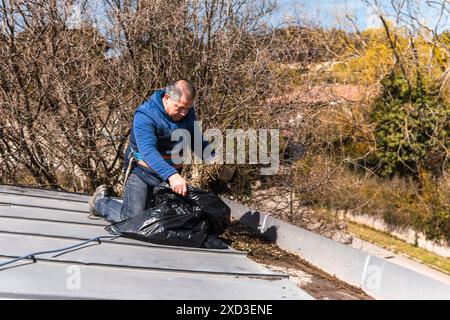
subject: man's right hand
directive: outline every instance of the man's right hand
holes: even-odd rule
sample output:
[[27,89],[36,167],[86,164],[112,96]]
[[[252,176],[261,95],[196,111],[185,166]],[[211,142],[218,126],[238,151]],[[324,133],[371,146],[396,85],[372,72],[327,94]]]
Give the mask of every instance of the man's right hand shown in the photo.
[[187,183],[186,181],[180,174],[176,173],[169,177],[168,180],[171,187],[174,192],[179,194],[183,196],[186,196],[187,194]]

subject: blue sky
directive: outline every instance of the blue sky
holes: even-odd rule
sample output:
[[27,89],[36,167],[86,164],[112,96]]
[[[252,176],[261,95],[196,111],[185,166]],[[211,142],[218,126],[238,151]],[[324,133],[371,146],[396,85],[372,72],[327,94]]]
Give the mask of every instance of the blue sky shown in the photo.
[[[345,29],[348,31],[354,31],[354,29],[345,17],[347,15],[351,15],[359,30],[363,30],[369,27],[377,27],[381,25],[379,19],[375,14],[373,7],[368,6],[363,0],[272,0],[278,4],[278,12],[268,19],[269,24],[275,27],[280,25],[289,16],[294,19],[305,17],[324,27],[337,27]],[[438,10],[428,7],[425,0],[405,0],[407,4],[415,6],[421,10],[420,16],[424,24],[432,27],[436,25]],[[102,5],[103,1],[89,0],[88,3],[94,3],[93,10],[99,23],[98,27],[107,22],[103,15],[104,9]],[[391,1],[397,2],[401,0],[377,0],[381,5],[383,10],[388,16],[394,12],[391,6]],[[450,30],[450,15],[448,11],[444,18],[440,21],[438,31]],[[450,10],[450,2],[447,2],[447,9]],[[374,0],[369,1],[374,3]]]
[[[361,30],[379,25],[379,21],[374,14],[373,8],[369,7],[361,0],[277,0],[279,11],[274,20],[275,25],[288,15],[298,17],[297,12],[303,12],[316,17],[316,21],[319,21],[322,26],[327,27],[336,26],[336,21],[348,14],[353,16],[358,27]],[[426,6],[426,1],[422,0],[406,0],[409,4],[422,9],[421,16],[426,25],[434,27],[437,20],[438,10]],[[391,0],[379,0],[382,6],[387,15],[394,13],[390,4]],[[450,29],[449,13],[445,17],[439,24],[439,30]],[[450,9],[450,5],[446,8]]]

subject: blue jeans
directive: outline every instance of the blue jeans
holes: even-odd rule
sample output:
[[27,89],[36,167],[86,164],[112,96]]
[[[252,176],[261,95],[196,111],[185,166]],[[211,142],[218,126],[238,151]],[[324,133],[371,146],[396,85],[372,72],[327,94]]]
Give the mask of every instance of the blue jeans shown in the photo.
[[150,185],[145,182],[134,173],[131,173],[128,178],[125,187],[125,193],[123,199],[123,204],[107,196],[95,202],[95,208],[108,222],[115,223],[124,220],[136,215],[153,206],[154,207],[153,188],[160,183],[155,178],[154,185]]

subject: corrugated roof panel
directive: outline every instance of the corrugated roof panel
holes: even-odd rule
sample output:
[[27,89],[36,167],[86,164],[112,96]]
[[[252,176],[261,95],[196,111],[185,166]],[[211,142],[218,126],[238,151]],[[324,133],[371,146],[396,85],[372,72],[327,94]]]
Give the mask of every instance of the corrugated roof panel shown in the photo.
[[[292,282],[288,280],[286,275],[271,270],[248,259],[244,253],[232,249],[218,250],[164,246],[122,238],[86,244],[79,248],[68,250],[61,254],[50,253],[38,256],[38,262],[34,263],[30,260],[24,260],[0,268],[0,297],[46,298],[51,297],[71,298],[146,299],[310,299],[312,298]],[[110,234],[103,228],[108,224],[100,220],[91,220],[87,218],[88,206],[88,197],[84,195],[12,186],[0,186],[0,264],[12,258],[38,251],[44,251],[67,247],[87,239]]]
[[[276,276],[281,274],[262,267],[242,255],[226,255],[226,262],[224,262],[224,254],[205,251],[170,251],[165,248],[149,247],[138,247],[131,245],[118,245],[112,242],[99,244],[94,242],[72,251],[52,257],[56,254],[47,254],[39,256],[39,259],[61,260],[69,262],[126,267],[168,270],[177,270],[193,272],[216,273],[243,275],[248,274],[262,277],[267,275]],[[74,244],[73,240],[24,235],[0,233],[0,245],[2,256],[22,256],[32,252],[37,252],[67,247]]]
[[[76,298],[121,299],[197,299],[201,300],[220,299],[312,299],[289,280],[285,279],[272,281],[242,277],[203,274],[199,273],[164,272],[148,270],[137,270],[125,268],[77,265],[67,263],[41,262],[35,264],[27,262],[26,264],[14,269],[0,271],[0,297],[33,298]],[[80,287],[75,283],[71,283],[71,276],[78,266],[80,278]],[[1,257],[0,263],[4,261]]]

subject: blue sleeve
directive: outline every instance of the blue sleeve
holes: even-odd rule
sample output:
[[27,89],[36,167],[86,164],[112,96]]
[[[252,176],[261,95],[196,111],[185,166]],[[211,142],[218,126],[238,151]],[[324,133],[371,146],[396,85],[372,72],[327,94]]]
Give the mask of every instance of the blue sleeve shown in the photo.
[[177,170],[165,161],[157,149],[156,125],[153,119],[138,110],[136,113],[133,124],[133,128],[138,149],[143,159],[163,180],[167,180],[173,174],[177,173]]

